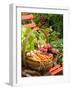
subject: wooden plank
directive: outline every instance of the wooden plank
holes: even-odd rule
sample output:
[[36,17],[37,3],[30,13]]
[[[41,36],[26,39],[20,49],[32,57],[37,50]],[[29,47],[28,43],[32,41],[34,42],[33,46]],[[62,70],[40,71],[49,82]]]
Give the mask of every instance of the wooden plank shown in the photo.
[[34,18],[32,14],[28,15],[25,15],[21,16],[21,20],[32,20]]
[[34,23],[30,23],[32,24],[28,24],[22,25],[23,27],[32,28],[36,27],[36,24]]
[[35,26],[37,27],[33,28],[33,30],[39,30],[39,27]]

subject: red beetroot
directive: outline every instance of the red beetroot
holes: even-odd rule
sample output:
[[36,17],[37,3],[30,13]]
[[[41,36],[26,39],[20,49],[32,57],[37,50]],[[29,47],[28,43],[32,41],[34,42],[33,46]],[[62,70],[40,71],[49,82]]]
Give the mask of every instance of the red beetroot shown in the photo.
[[54,48],[52,48],[51,51],[53,54],[58,54],[59,52],[59,50]]
[[49,42],[48,44],[44,44],[43,46],[39,48],[40,51],[45,53],[48,54],[46,53],[58,54],[59,52],[59,50],[52,47],[52,46]]
[[48,43],[48,49],[51,49],[52,47],[52,45]]
[[49,44],[44,44],[43,46],[38,49],[41,51],[47,53],[51,51],[52,47],[52,45],[48,43]]

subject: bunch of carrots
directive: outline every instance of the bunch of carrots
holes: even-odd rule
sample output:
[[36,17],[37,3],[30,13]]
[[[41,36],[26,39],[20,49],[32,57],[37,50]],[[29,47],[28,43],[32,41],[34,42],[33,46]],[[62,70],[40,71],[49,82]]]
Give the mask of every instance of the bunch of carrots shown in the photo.
[[52,60],[53,59],[53,55],[52,54],[48,56],[49,55],[45,55],[37,52],[36,55],[42,60],[50,60],[51,59]]
[[30,56],[28,57],[33,57],[31,58],[37,61],[39,60],[39,61],[52,60],[53,60],[53,55],[51,54],[47,55],[40,53],[42,52],[36,51],[37,52],[33,52],[27,53],[27,57]]
[[44,46],[39,48],[39,50],[31,51],[30,53],[26,53],[29,54],[26,56],[32,56],[34,59],[38,61],[38,59],[41,61],[51,60],[51,62],[54,58],[54,56],[52,55],[57,54],[59,53],[58,49],[53,48],[50,44],[45,44]]

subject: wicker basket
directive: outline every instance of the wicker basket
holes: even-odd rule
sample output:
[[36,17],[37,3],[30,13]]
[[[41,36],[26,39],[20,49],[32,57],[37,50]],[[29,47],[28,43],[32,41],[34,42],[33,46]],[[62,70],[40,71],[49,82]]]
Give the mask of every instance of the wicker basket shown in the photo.
[[[45,71],[47,70],[53,66],[54,62],[57,62],[55,60],[51,60],[51,62],[49,62],[49,60],[45,60],[45,61],[39,61],[37,60],[36,62],[35,60],[26,58],[25,51],[23,52],[23,63],[26,64],[30,68],[34,70],[37,70],[37,71]],[[27,41],[30,35],[32,34],[30,33],[30,35],[28,35],[27,40]],[[26,45],[26,42],[23,43]],[[24,49],[25,49],[25,46],[24,46]],[[33,31],[32,31],[33,32]],[[45,34],[44,34],[45,35]],[[46,37],[46,36],[45,36]]]
[[50,63],[47,61],[40,61],[42,62],[32,60],[26,59],[26,63],[31,69],[39,71],[45,71],[52,67],[54,63],[55,62],[50,62]]

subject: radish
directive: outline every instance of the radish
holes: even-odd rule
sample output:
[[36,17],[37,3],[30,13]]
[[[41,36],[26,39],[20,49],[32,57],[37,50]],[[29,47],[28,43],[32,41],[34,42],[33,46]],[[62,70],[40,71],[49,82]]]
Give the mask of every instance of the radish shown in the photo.
[[47,49],[46,48],[42,48],[41,46],[40,51],[47,52]]

